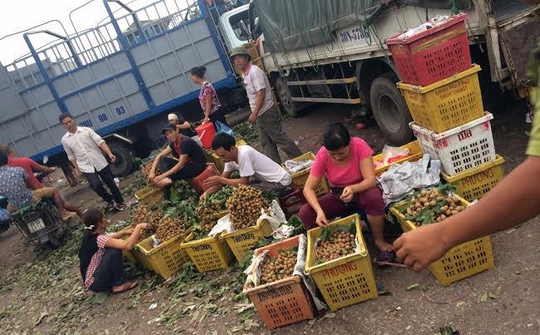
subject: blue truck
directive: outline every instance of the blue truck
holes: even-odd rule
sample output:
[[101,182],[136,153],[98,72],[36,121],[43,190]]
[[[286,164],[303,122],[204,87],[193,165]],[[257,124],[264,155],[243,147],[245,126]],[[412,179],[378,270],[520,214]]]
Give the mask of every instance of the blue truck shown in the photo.
[[[58,120],[60,113],[67,112],[73,115],[79,125],[93,128],[105,139],[118,160],[112,167],[114,174],[120,176],[129,174],[134,168],[134,157],[146,157],[156,145],[156,140],[161,137],[160,129],[167,120],[166,113],[181,112],[190,121],[202,119],[202,112],[198,103],[199,87],[190,81],[189,70],[195,66],[206,66],[208,80],[212,82],[226,108],[235,109],[246,102],[245,92],[227,55],[229,48],[245,44],[248,40],[248,6],[238,1],[172,0],[159,0],[140,5],[135,9],[117,0],[103,0],[102,5],[107,18],[94,27],[69,35],[47,30],[29,30],[15,37],[25,39],[29,52],[7,65],[0,64],[0,142],[9,144],[19,156],[28,156],[37,161],[47,160],[49,165],[62,165],[68,161],[60,142],[65,130]],[[44,46],[36,47],[35,39],[44,34],[53,40]]]

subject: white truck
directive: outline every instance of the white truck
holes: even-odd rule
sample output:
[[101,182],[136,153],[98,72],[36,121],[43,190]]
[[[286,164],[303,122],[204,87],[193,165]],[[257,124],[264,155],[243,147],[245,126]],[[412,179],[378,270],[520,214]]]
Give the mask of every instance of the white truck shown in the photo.
[[417,0],[399,1],[385,0],[252,0],[250,6],[250,24],[262,61],[282,107],[289,115],[294,116],[309,103],[333,103],[370,106],[375,120],[390,143],[401,144],[411,139],[411,133],[408,124],[411,120],[406,104],[395,84],[399,79],[391,56],[384,42],[387,38],[411,29],[438,15],[449,15],[458,11],[467,13],[466,25],[473,61],[480,65],[489,81],[499,84],[501,90],[512,90],[523,98],[528,82],[525,73],[528,54],[540,37],[540,24],[533,12],[539,7],[516,0],[443,0],[431,1]]

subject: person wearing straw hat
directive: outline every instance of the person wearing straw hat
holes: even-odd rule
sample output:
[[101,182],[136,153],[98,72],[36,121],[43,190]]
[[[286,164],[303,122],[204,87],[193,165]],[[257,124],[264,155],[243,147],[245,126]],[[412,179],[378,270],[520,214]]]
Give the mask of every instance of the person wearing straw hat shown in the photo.
[[263,71],[251,62],[251,57],[248,51],[242,47],[237,47],[231,51],[230,56],[235,66],[240,73],[244,83],[251,110],[249,118],[249,122],[257,125],[260,142],[267,156],[280,165],[281,161],[278,150],[278,146],[286,153],[288,157],[292,159],[302,155],[302,153],[295,143],[286,134],[280,122],[280,110],[275,106],[271,87],[267,77]]

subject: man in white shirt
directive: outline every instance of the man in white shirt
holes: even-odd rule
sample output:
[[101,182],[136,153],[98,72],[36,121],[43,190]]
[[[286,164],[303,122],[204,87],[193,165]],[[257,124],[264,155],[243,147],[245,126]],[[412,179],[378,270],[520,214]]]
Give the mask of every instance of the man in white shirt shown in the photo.
[[[226,185],[236,186],[240,184],[249,184],[254,187],[263,190],[275,190],[279,193],[285,192],[292,181],[291,175],[279,165],[263,154],[248,145],[236,146],[236,141],[234,137],[225,133],[217,133],[212,142],[212,148],[217,155],[225,162],[224,170],[221,176],[217,176],[209,177],[205,182],[205,186],[209,187],[207,191],[200,197],[203,198],[212,193],[217,191]],[[234,170],[239,170],[240,178],[236,179],[230,179],[230,176]]]
[[[68,157],[75,170],[81,172],[89,182],[91,189],[99,195],[107,204],[106,211],[111,211],[114,209],[121,211],[126,208],[123,197],[114,180],[114,177],[107,161],[103,154],[105,152],[113,164],[117,157],[111,152],[107,144],[93,129],[86,127],[78,127],[70,114],[66,113],[62,113],[59,117],[60,122],[67,129],[67,133],[63,136],[61,142]],[[108,192],[103,186],[102,181],[106,184],[111,193]]]
[[301,155],[302,153],[295,143],[287,135],[283,129],[280,122],[280,111],[274,104],[272,90],[267,77],[263,71],[251,62],[251,58],[248,51],[242,47],[237,47],[231,51],[231,57],[235,66],[240,72],[243,79],[251,110],[251,114],[248,121],[257,125],[260,143],[264,149],[267,156],[280,165],[281,161],[278,150],[278,146],[292,159]]

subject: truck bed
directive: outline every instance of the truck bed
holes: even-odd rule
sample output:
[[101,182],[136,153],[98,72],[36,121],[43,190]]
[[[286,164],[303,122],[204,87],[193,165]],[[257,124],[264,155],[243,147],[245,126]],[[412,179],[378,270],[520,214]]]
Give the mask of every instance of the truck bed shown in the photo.
[[519,0],[493,0],[492,6],[497,22],[498,23],[508,19],[520,13],[531,9],[534,5],[524,3]]

